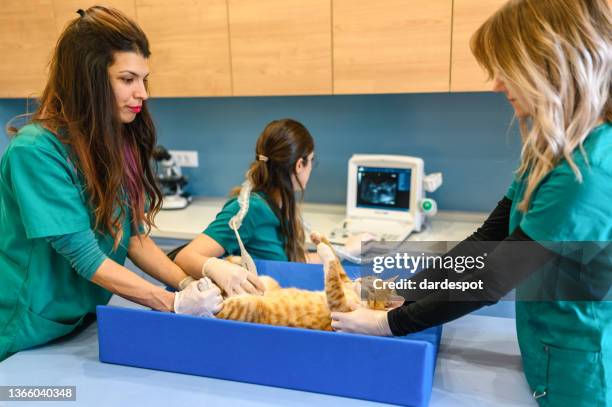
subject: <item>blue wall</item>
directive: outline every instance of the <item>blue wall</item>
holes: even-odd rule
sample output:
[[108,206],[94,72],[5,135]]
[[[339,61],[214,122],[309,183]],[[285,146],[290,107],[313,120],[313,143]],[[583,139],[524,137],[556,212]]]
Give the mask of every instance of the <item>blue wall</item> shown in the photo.
[[[8,139],[6,135],[5,128],[7,122],[17,115],[23,114],[29,111],[27,101],[24,99],[0,99],[0,152],[3,152],[6,147],[8,143]],[[30,111],[32,108],[32,102],[30,102]]]
[[[445,184],[433,195],[441,209],[456,210],[489,211],[506,190],[519,158],[520,144],[516,126],[510,127],[512,112],[503,96],[489,93],[429,94],[275,97],[157,99],[149,101],[158,130],[160,143],[171,149],[186,149],[199,151],[200,168],[184,171],[191,179],[190,191],[197,195],[226,195],[231,187],[240,183],[247,166],[253,158],[255,141],[267,122],[273,119],[291,117],[303,122],[314,136],[319,166],[314,170],[305,197],[308,202],[344,203],[348,158],[355,153],[380,153],[413,155],[424,157],[427,172],[443,171]],[[25,100],[6,100],[0,100],[0,121],[4,124],[11,117],[25,111]],[[7,140],[1,137],[0,150],[5,148]]]

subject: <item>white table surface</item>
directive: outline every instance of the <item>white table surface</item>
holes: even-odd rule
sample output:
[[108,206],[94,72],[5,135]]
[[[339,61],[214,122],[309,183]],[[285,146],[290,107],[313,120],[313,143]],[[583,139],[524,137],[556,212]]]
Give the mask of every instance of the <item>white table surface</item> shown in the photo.
[[[42,347],[20,352],[0,363],[0,385],[33,385],[76,386],[77,400],[69,402],[52,402],[52,406],[146,406],[150,407],[237,406],[382,406],[383,404],[306,392],[124,366],[101,363],[98,359],[97,325],[94,323],[81,333]],[[438,357],[430,406],[434,407],[515,406],[535,406],[522,371],[513,319],[485,316],[469,315],[445,325]],[[0,402],[2,406],[42,405],[41,403],[23,402]],[[114,296],[110,305],[136,306]],[[176,346],[198,346],[187,341]]]

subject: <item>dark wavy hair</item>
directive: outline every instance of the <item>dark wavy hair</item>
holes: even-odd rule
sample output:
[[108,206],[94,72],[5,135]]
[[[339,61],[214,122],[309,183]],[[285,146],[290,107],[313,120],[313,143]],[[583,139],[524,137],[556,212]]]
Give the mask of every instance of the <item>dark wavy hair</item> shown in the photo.
[[[301,158],[306,166],[308,162],[308,157],[314,150],[314,141],[311,135],[304,125],[292,119],[282,119],[270,122],[265,128],[257,140],[255,152],[255,159],[251,164],[247,172],[247,177],[253,186],[253,192],[264,192],[270,206],[280,219],[281,229],[284,239],[284,248],[289,260],[302,262],[306,261],[304,248],[305,238],[301,217],[296,201],[296,195],[293,187],[292,176],[296,176],[296,165]],[[257,158],[262,155],[268,158],[266,162]],[[232,190],[232,194],[239,194],[240,188]],[[302,199],[305,185],[300,185]],[[280,199],[281,207],[275,199]]]
[[70,147],[80,175],[83,179],[90,206],[94,214],[96,230],[110,233],[114,240],[116,249],[123,235],[122,225],[130,209],[132,214],[132,228],[145,223],[146,233],[150,232],[154,217],[161,207],[161,193],[156,183],[151,163],[151,154],[156,142],[155,128],[145,102],[133,122],[125,124],[121,122],[108,71],[109,66],[113,64],[115,52],[135,52],[148,59],[150,53],[149,44],[145,34],[137,24],[118,10],[102,6],[94,6],[85,11],[79,10],[81,16],[69,22],[59,39],[50,62],[48,81],[41,97],[39,107],[32,120],[54,133],[62,143]]

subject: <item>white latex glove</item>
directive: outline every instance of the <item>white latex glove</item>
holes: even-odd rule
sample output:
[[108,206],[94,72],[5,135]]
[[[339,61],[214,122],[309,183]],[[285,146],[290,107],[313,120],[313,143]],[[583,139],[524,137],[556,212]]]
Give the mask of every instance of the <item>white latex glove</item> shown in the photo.
[[355,257],[361,257],[362,244],[373,240],[377,237],[369,233],[362,233],[360,234],[352,235],[347,238],[344,248],[344,251],[348,254]]
[[364,308],[358,308],[350,312],[331,312],[332,324],[332,329],[339,332],[352,333],[357,333],[380,336],[393,336],[388,323],[387,315],[387,311],[381,311]]
[[401,306],[405,303],[405,299],[403,297],[395,295],[392,295],[390,298],[389,303],[386,310],[390,310]]
[[174,303],[174,312],[178,314],[186,314],[207,317],[212,317],[222,309],[223,302],[219,288],[215,286],[207,281],[202,282],[205,279],[191,282],[185,289],[176,293]]
[[216,258],[210,258],[203,264],[202,271],[203,277],[208,277],[223,290],[228,297],[239,294],[249,293],[254,294],[263,294],[265,287],[256,274],[250,272],[244,268],[235,264]]
[[191,277],[192,276],[188,276],[184,278],[179,282],[179,290],[183,290],[192,282],[196,280]]

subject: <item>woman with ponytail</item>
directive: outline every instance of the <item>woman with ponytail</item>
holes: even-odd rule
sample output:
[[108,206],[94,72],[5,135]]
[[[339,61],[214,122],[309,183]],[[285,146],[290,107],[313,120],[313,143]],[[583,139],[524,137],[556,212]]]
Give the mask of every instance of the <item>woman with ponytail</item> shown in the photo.
[[[314,157],[314,141],[307,129],[299,122],[290,119],[274,120],[266,126],[256,143],[255,156],[246,174],[251,188],[248,211],[238,231],[247,250],[253,257],[261,259],[303,262],[307,260],[304,247],[305,237],[299,208],[296,202],[296,193],[303,194],[308,182]],[[240,210],[238,199],[241,187],[231,191],[233,195],[206,230],[176,255],[175,262],[184,270],[196,279],[207,275],[228,295],[246,292],[253,293],[263,290],[263,286],[257,277],[241,267],[216,259],[223,255],[240,255],[239,241],[228,223]]]
[[513,107],[520,126],[522,143],[521,160],[513,182],[485,223],[473,234],[447,254],[454,256],[487,256],[484,269],[461,274],[449,269],[428,269],[416,275],[415,282],[447,278],[466,284],[480,282],[484,289],[479,292],[457,293],[441,290],[410,294],[404,305],[388,312],[360,309],[347,313],[332,313],[332,327],[338,331],[386,335],[404,335],[449,321],[496,302],[516,287],[516,326],[525,374],[533,397],[541,406],[612,406],[612,214],[612,14],[608,0],[510,0],[478,29],[471,39],[472,52],[494,81],[494,90],[503,94]]
[[[159,211],[161,196],[150,165],[151,153],[156,141],[155,130],[146,105],[149,47],[147,38],[137,24],[115,9],[96,6],[78,12],[80,16],[69,23],[59,38],[50,65],[49,78],[31,123],[19,129],[3,156],[0,165],[0,256],[0,360],[19,350],[42,344],[72,332],[97,305],[107,303],[113,293],[158,310],[202,315],[218,312],[221,302],[219,289],[200,290],[198,284],[167,258],[148,236],[155,214]],[[122,266],[127,257],[148,274],[175,288],[186,288],[176,294],[152,284]]]

